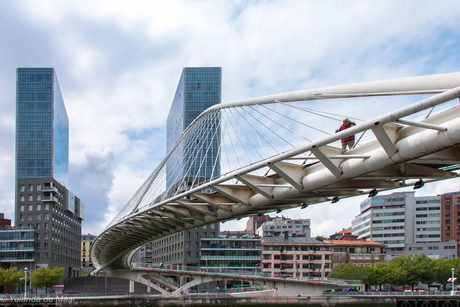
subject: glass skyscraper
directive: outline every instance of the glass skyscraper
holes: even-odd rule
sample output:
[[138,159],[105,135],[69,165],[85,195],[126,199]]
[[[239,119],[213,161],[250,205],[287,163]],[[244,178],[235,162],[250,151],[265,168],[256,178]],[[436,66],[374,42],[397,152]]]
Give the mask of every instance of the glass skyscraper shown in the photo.
[[[85,203],[66,188],[69,170],[69,121],[56,74],[55,68],[17,68],[16,91],[16,187],[15,226],[19,229],[33,229],[35,236],[35,242],[34,247],[31,251],[35,265],[53,267],[57,266],[66,268],[63,279],[78,276],[81,268],[80,252],[81,224],[85,216]],[[16,260],[9,260],[20,268],[22,264]]]
[[16,129],[16,180],[36,178],[54,178],[63,185],[67,186],[68,174],[69,140],[69,123],[64,103],[54,68],[17,68],[17,106]]
[[[221,102],[221,67],[187,67],[183,69],[175,95],[167,120],[167,151],[169,152],[187,127],[205,110],[210,107]],[[174,167],[167,165],[167,189],[179,182],[183,182],[183,184],[174,188],[172,192],[178,189],[187,189],[192,183],[197,184],[220,175],[220,157],[219,153],[220,139],[220,131],[219,120],[218,118],[210,123],[201,125],[200,130],[194,132],[196,135],[184,141],[176,150],[174,156]],[[193,178],[183,178],[193,175]]]

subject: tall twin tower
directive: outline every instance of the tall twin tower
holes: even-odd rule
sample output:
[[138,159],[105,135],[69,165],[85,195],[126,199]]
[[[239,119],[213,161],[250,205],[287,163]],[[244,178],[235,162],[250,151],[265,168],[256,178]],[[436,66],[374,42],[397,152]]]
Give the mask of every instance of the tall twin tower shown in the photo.
[[85,204],[65,187],[68,185],[69,163],[69,121],[56,74],[55,68],[18,68],[16,84],[16,159],[15,174],[16,178],[15,213],[15,226],[27,233],[33,232],[33,236],[24,244],[28,247],[12,252],[9,262],[21,269],[26,266],[30,269],[41,266],[64,267],[65,271],[63,279],[80,275],[81,261],[81,224],[85,216]]

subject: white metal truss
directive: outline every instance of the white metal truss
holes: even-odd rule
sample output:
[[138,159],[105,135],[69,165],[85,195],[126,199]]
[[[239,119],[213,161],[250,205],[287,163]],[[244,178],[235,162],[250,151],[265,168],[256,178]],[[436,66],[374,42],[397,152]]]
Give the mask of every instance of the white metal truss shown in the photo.
[[[129,268],[131,259],[137,249],[151,241],[174,233],[208,224],[295,207],[305,207],[309,205],[368,193],[373,190],[380,191],[409,186],[420,180],[427,182],[457,177],[460,166],[460,106],[456,103],[445,110],[436,113],[429,109],[448,103],[460,96],[460,73],[444,74],[352,84],[259,97],[215,106],[202,113],[188,128],[162,163],[143,185],[109,226],[97,237],[92,246],[91,255],[96,271],[123,269]],[[410,94],[433,94],[433,96],[403,108],[364,122],[343,131],[307,142],[292,145],[290,149],[274,154],[261,154],[271,150],[269,146],[277,143],[257,131],[245,131],[241,139],[231,139],[231,132],[227,144],[241,160],[246,153],[240,149],[245,138],[255,140],[260,146],[249,144],[254,150],[246,156],[260,156],[257,161],[240,165],[235,158],[235,167],[220,174],[213,174],[206,182],[198,182],[187,189],[167,189],[165,175],[161,175],[167,165],[171,167],[179,162],[176,150],[188,142],[193,142],[207,150],[204,142],[195,141],[190,135],[204,137],[195,130],[212,124],[211,117],[220,124],[219,136],[205,136],[224,138],[226,129],[234,129],[232,133],[243,130],[236,121],[230,122],[231,114],[228,118],[228,125],[224,125],[225,119],[222,112],[244,107],[286,104],[291,101],[307,101],[311,100]],[[374,135],[373,139],[347,151],[342,150],[336,143],[343,137],[363,134]],[[416,121],[410,117],[424,110],[430,110],[430,116]],[[247,116],[247,127],[254,127],[258,118]],[[256,110],[268,121],[277,122],[261,111]],[[272,134],[272,138],[283,137],[278,130]],[[229,153],[220,151],[221,160]],[[296,130],[290,129],[290,133],[297,134]],[[263,127],[269,128],[269,124],[263,123]],[[193,174],[189,173],[188,177],[193,179]]]

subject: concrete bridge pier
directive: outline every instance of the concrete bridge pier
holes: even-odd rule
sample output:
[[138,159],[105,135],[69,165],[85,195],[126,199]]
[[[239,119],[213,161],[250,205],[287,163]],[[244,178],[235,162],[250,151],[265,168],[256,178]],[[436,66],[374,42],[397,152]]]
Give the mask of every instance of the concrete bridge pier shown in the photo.
[[[125,269],[121,270],[113,270],[105,271],[106,276],[111,277],[126,279],[130,281],[129,285],[129,289],[130,293],[134,292],[134,281],[145,285],[159,292],[166,297],[171,296],[172,292],[168,292],[165,288],[169,288],[171,290],[177,290],[177,286],[170,283],[151,272],[133,271],[129,269]],[[161,287],[156,284],[161,284],[164,288]]]

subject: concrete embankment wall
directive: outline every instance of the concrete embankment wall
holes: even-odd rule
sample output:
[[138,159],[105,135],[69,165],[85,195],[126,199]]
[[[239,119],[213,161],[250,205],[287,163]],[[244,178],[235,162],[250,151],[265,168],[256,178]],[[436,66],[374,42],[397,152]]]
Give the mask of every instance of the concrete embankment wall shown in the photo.
[[395,298],[364,298],[342,297],[237,297],[197,297],[175,298],[162,298],[158,296],[146,295],[127,295],[125,296],[83,297],[60,297],[55,300],[41,301],[38,299],[25,301],[18,298],[13,301],[4,300],[0,302],[0,307],[13,305],[18,306],[40,306],[44,307],[65,306],[82,306],[86,307],[101,306],[153,306],[157,307],[176,306],[204,306],[252,306],[250,307],[285,306],[291,305],[312,307],[329,306],[346,307],[357,306],[396,307]]

